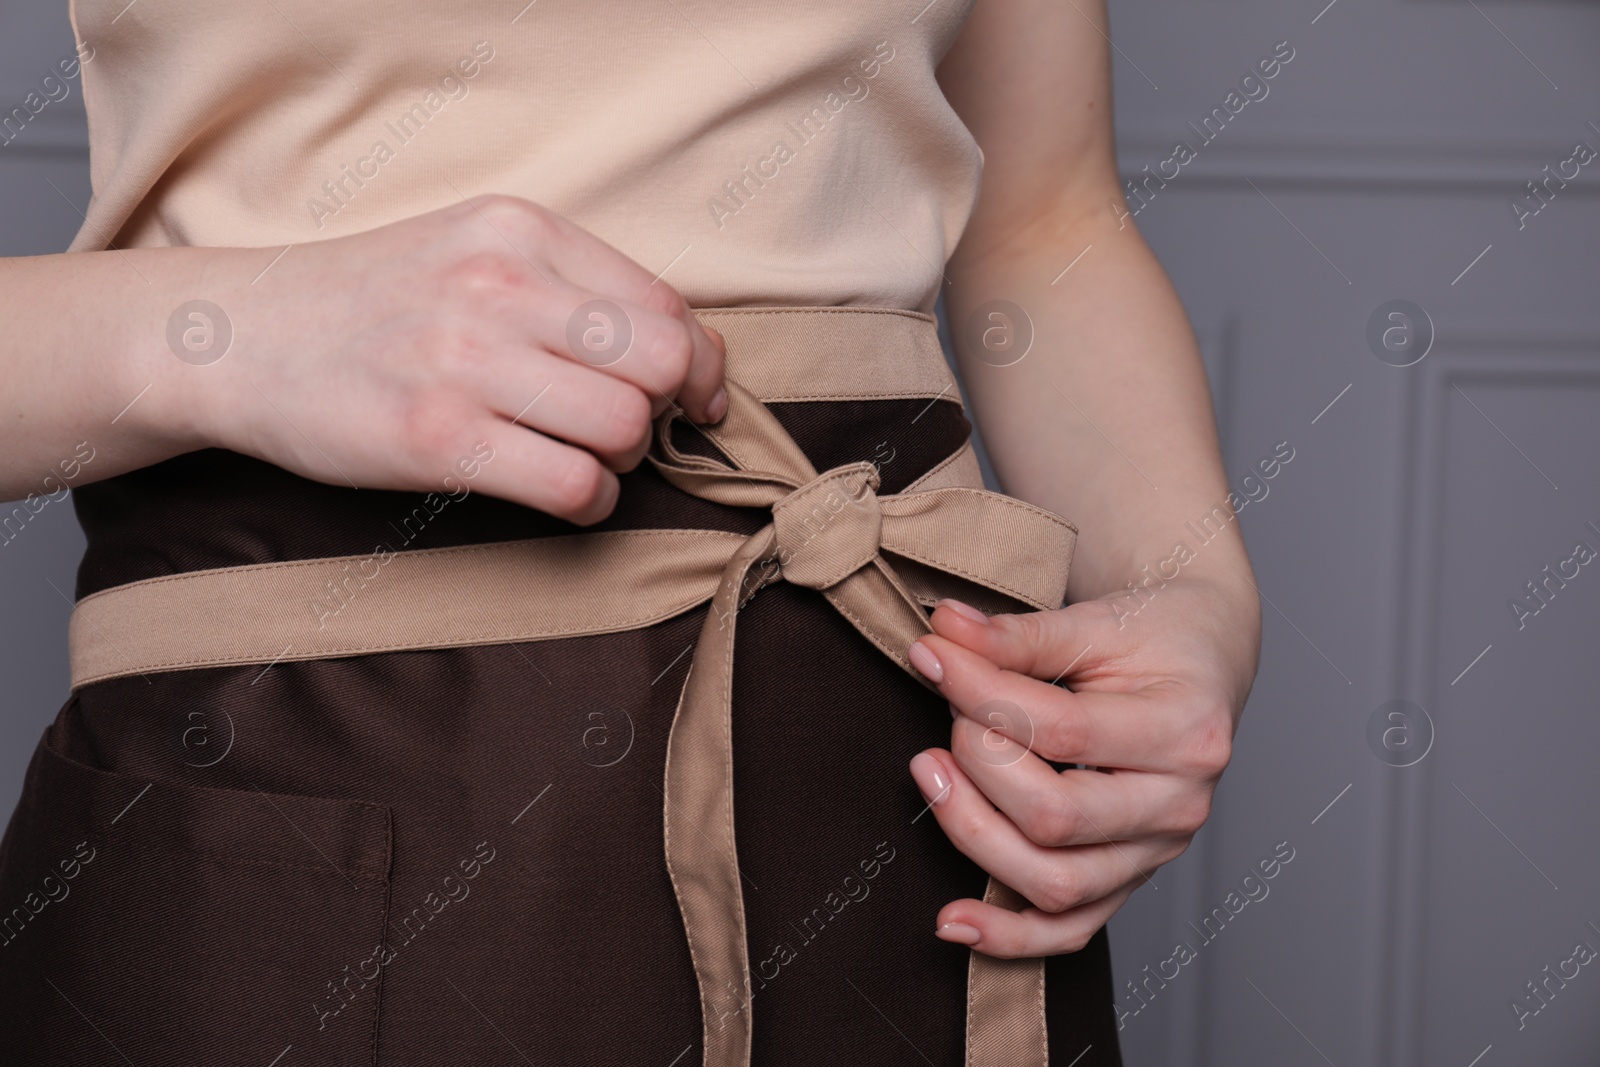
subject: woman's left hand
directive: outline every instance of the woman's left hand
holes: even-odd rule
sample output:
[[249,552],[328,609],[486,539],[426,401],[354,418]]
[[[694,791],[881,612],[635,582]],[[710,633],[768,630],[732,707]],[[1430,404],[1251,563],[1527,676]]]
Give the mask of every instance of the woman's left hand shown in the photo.
[[[988,617],[965,605],[943,600],[931,618],[935,634],[919,639],[911,648],[913,663],[949,699],[955,719],[950,750],[930,749],[911,759],[911,771],[947,836],[968,857],[1032,903],[1019,913],[969,898],[947,903],[937,915],[938,936],[1004,959],[1079,951],[1155,870],[1182,853],[1209,813],[1213,790],[1229,760],[1233,735],[1255,672],[1259,651],[1259,604],[1252,590],[1229,589],[1203,578],[1183,576],[1155,590],[1147,602],[1125,593],[1048,611]],[[1095,768],[1057,771],[1046,760]]]

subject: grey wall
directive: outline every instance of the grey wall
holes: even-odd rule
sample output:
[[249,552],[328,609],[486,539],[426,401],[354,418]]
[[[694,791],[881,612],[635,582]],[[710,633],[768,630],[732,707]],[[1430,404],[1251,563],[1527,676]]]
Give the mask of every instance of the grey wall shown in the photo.
[[[1584,542],[1600,550],[1600,476],[1600,313],[1595,304],[1598,159],[1519,230],[1507,201],[1583,141],[1600,149],[1600,17],[1590,4],[1383,0],[1113,0],[1121,158],[1130,177],[1168,157],[1179,138],[1200,149],[1135,220],[1160,252],[1190,311],[1213,378],[1229,470],[1237,486],[1256,461],[1287,441],[1295,456],[1241,514],[1265,602],[1265,662],[1211,821],[1190,852],[1139,893],[1112,925],[1120,982],[1147,978],[1142,999],[1119,987],[1129,1065],[1580,1065],[1600,1057],[1600,973],[1588,966],[1533,1000],[1524,984],[1566,967],[1579,941],[1600,948],[1600,789],[1593,767],[1600,749],[1600,566],[1585,566],[1520,625],[1508,602]],[[81,539],[67,503],[50,505],[0,553],[0,810],[12,804],[29,751],[66,692],[65,623]],[[66,246],[88,194],[77,91],[0,152],[0,254],[33,254]],[[0,102],[16,100],[71,46],[63,4],[33,0],[0,13]],[[1365,336],[1375,310],[1397,298],[1421,306],[1432,323],[1432,347],[1411,367],[1380,362]],[[1256,60],[1287,39],[1296,56],[1210,145],[1190,132]],[[1241,880],[1285,842],[1294,856],[1239,909]],[[1195,929],[1218,907],[1228,917],[1209,938]],[[1394,700],[1411,701],[1407,719],[1385,718]],[[1181,941],[1195,958],[1169,965]]]

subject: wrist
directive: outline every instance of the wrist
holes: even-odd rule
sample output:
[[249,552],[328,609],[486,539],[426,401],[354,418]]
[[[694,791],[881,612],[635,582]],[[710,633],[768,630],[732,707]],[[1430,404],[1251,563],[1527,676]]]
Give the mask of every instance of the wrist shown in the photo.
[[1194,536],[1177,539],[1163,548],[1120,553],[1115,560],[1098,560],[1074,573],[1069,589],[1069,602],[1096,599],[1113,600],[1130,597],[1148,599],[1177,583],[1186,589],[1202,591],[1207,597],[1215,600],[1227,615],[1259,628],[1260,604],[1252,568],[1242,542],[1235,531],[1230,530],[1208,542]]
[[164,260],[156,292],[144,295],[138,310],[130,316],[135,328],[115,389],[121,399],[119,420],[166,457],[215,446],[228,447],[226,428],[232,424],[238,384],[244,380],[239,370],[237,325],[244,301],[238,285],[217,286],[215,276],[233,276],[250,265],[239,261],[238,249],[160,249]]

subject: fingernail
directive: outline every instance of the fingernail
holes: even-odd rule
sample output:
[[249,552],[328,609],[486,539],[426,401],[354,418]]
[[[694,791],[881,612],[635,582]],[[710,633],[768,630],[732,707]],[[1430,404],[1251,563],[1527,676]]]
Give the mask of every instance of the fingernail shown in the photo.
[[959,708],[951,702],[949,705],[951,715],[953,720],[958,719],[960,714]]
[[946,940],[970,946],[977,944],[981,937],[981,932],[975,927],[961,923],[947,923],[939,928],[937,935]]
[[911,645],[909,651],[909,657],[913,666],[926,677],[937,683],[944,680],[942,666],[936,656],[923,644],[919,641]]
[[959,614],[980,624],[989,625],[989,619],[982,611],[955,599],[946,598],[939,601],[940,605],[949,607]]
[[950,783],[938,761],[926,753],[920,753],[910,761],[911,773],[925,799],[930,806],[942,804],[947,797],[950,789]]
[[708,421],[713,422],[720,421],[726,413],[728,406],[728,398],[725,388],[719,388],[707,405],[706,412]]

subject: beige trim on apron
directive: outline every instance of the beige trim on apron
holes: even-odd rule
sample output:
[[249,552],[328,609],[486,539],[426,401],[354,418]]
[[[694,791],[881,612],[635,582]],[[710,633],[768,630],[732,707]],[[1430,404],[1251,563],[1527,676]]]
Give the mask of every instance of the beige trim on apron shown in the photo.
[[[728,990],[745,990],[749,966],[732,809],[731,694],[735,625],[739,608],[763,586],[782,579],[818,590],[873,644],[931,689],[905,657],[910,642],[931,631],[924,608],[947,594],[992,610],[1053,609],[1062,604],[1077,528],[1053,513],[985,489],[970,443],[898,494],[878,496],[878,473],[871,462],[850,463],[819,474],[762,401],[959,397],[930,315],[883,308],[752,308],[698,310],[727,339],[729,411],[718,424],[699,428],[734,465],[678,451],[671,436],[674,411],[660,417],[650,460],[667,480],[692,495],[728,505],[771,509],[773,521],[751,536],[708,530],[642,530],[579,534],[473,546],[212,569],[135,582],[91,594],[76,605],[69,628],[73,686],[147,672],[557,638],[638,629],[710,601],[668,740],[664,809],[665,850],[701,993],[706,1067],[750,1067],[750,1001],[731,1012],[720,1006]],[[1047,1067],[1043,959],[1000,960],[973,950],[969,963],[966,1067]],[[382,570],[331,618],[311,610],[326,586],[365,564]],[[984,900],[1015,911],[1027,906],[1020,894],[991,878]]]

